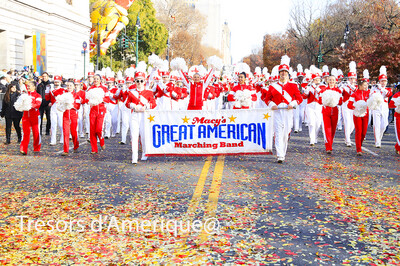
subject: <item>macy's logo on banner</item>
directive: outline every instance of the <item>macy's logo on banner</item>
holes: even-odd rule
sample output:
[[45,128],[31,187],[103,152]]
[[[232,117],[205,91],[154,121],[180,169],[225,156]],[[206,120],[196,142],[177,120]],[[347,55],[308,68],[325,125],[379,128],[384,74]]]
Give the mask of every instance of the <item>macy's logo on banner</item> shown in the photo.
[[221,124],[225,124],[227,122],[225,117],[223,115],[221,119],[207,119],[204,117],[198,118],[200,117],[194,117],[192,122],[193,126],[195,124],[212,124],[216,127],[220,125]]

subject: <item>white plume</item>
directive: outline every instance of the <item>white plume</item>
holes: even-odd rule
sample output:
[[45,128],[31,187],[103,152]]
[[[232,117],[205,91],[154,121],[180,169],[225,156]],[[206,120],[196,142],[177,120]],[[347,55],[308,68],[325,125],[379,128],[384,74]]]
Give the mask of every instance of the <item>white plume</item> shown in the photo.
[[167,72],[169,71],[169,64],[168,60],[163,60],[161,65],[159,69],[160,71]]
[[314,65],[311,65],[310,68],[312,74],[319,74],[319,76],[322,76],[322,71]]
[[103,99],[105,95],[104,90],[101,88],[95,88],[86,92],[86,97],[88,100],[89,105],[94,106],[98,105],[103,102]]
[[255,70],[255,72],[257,75],[261,75],[261,68],[260,67],[256,67]]
[[157,55],[153,53],[153,54],[148,57],[148,64],[154,67],[155,68],[161,68],[163,63],[163,60],[158,57],[160,56],[157,56]]
[[298,64],[297,67],[297,71],[298,73],[302,73],[303,71],[303,66],[300,64]]
[[207,65],[210,67],[216,69],[214,70],[218,70],[221,71],[223,67],[223,63],[222,59],[221,59],[218,57],[214,55],[214,56],[209,57],[207,60]]
[[341,76],[339,75],[343,76],[343,73],[341,69],[338,69],[338,76]]
[[170,65],[172,70],[179,71],[185,71],[185,68],[187,71],[187,67],[186,64],[185,59],[181,58],[182,57],[178,57],[171,60],[171,61]]
[[136,68],[136,72],[141,72],[146,73],[147,65],[144,61],[140,61],[137,66]]
[[268,72],[268,68],[266,67],[264,67],[262,71],[263,75],[265,75],[270,74]]
[[341,95],[339,92],[331,90],[327,90],[321,94],[322,100],[322,104],[325,106],[332,107],[336,107],[339,103]]
[[383,96],[379,93],[372,93],[367,101],[368,108],[372,111],[374,110],[378,110],[384,102],[384,100]]
[[370,77],[369,72],[366,68],[363,72],[363,78],[365,79],[369,79]]
[[279,76],[279,66],[274,66],[272,70],[271,75],[273,77]]
[[283,55],[281,59],[281,65],[285,65],[289,66],[290,64],[290,59],[287,55]]
[[324,65],[322,68],[322,72],[324,72],[325,74],[325,72],[329,73],[329,69],[327,65]]
[[131,67],[125,70],[125,76],[128,77],[134,77],[135,72],[135,68]]
[[57,105],[57,110],[61,112],[64,112],[73,108],[74,100],[72,93],[68,92],[66,92],[56,97]]
[[338,70],[335,68],[334,67],[331,71],[331,75],[332,75],[337,78],[338,78]]
[[349,63],[349,72],[357,73],[355,72],[357,72],[356,69],[356,62],[352,61]]
[[29,111],[32,107],[32,97],[29,95],[25,93],[24,93],[20,95],[17,100],[14,104],[14,106],[16,110],[21,112],[25,111]]
[[354,116],[359,117],[364,117],[366,115],[367,111],[367,102],[362,100],[355,102],[354,105],[355,108],[353,112]]
[[386,66],[381,66],[380,69],[380,75],[387,75],[387,71]]
[[112,71],[110,67],[106,67],[108,68],[105,68],[104,73],[106,77],[106,78],[113,77],[114,77],[115,73]]
[[119,71],[117,73],[117,80],[122,80],[123,78],[122,73],[123,72]]
[[309,69],[305,69],[305,77],[310,80],[311,80],[311,71]]
[[363,77],[366,79],[369,79],[369,74],[368,69],[364,69],[363,73]]
[[248,64],[241,62],[243,63],[238,63],[235,67],[234,73],[235,71],[235,73],[239,73],[246,72],[244,73],[248,74],[252,71],[250,71],[250,66],[249,68]]

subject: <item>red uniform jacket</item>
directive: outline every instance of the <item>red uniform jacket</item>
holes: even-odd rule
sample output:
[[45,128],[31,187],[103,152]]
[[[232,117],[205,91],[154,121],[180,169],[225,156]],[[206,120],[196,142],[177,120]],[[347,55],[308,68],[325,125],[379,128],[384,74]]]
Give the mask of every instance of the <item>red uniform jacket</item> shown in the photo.
[[370,91],[368,90],[364,91],[358,90],[354,92],[349,99],[348,105],[347,103],[348,108],[353,110],[355,109],[354,104],[355,102],[360,101],[367,101],[369,97],[370,93]]
[[[395,104],[393,100],[394,99],[396,99],[400,98],[400,92],[397,92],[392,98],[389,104],[389,108],[396,108]],[[400,119],[400,113],[395,112],[395,117]]]
[[277,106],[280,104],[284,104],[288,105],[291,104],[292,106],[296,104],[299,105],[302,101],[302,97],[298,89],[298,87],[296,83],[288,82],[284,85],[280,82],[269,85],[269,88],[266,93],[264,101],[267,105],[271,107],[276,105]]
[[23,114],[23,118],[28,118],[37,117],[40,115],[39,108],[41,104],[42,100],[42,98],[40,94],[35,91],[31,92],[28,92],[28,96],[29,94],[32,98],[32,108],[28,111],[24,111]]

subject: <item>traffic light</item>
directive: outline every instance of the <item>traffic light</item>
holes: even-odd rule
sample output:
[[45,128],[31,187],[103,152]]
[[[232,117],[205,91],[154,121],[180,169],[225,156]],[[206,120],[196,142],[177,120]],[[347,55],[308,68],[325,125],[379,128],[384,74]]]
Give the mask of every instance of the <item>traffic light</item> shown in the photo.
[[125,49],[129,48],[129,40],[124,38],[123,40],[124,40],[123,48]]

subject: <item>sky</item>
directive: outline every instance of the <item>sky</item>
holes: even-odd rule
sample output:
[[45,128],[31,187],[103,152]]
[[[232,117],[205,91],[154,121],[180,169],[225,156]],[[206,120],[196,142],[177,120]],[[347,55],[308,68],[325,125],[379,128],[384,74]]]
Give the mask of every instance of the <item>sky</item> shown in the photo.
[[[253,48],[262,48],[263,37],[265,34],[284,33],[288,25],[290,17],[290,11],[293,5],[299,1],[293,0],[246,0],[242,1],[238,0],[221,0],[222,8],[222,17],[223,21],[227,21],[231,32],[231,48],[233,60],[233,64],[239,61],[244,57],[250,54]],[[322,1],[318,0],[309,0],[314,4],[329,1],[327,0]]]
[[228,25],[231,31],[231,45],[233,61],[234,63],[239,61],[244,57],[250,54],[253,48],[261,48],[264,34],[282,33],[286,30],[289,20],[291,4],[291,0],[247,0],[243,1],[235,0],[222,0],[222,16],[223,20],[228,22]]

